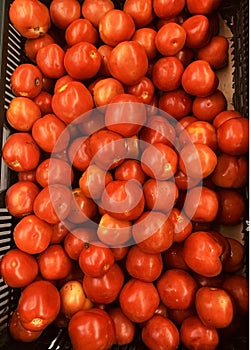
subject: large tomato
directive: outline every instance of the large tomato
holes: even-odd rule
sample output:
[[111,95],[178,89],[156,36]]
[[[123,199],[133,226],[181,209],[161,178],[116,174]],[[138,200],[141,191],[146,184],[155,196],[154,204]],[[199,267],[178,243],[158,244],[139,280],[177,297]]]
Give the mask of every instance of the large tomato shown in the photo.
[[183,27],[178,24],[174,22],[169,22],[162,26],[158,31],[155,38],[155,44],[158,51],[164,56],[173,56],[177,54],[183,47],[185,45],[186,39],[186,34],[187,36],[185,29],[183,29]]
[[80,3],[76,0],[53,0],[50,4],[49,10],[52,23],[58,28],[64,30],[75,20],[79,18],[80,18],[81,12],[81,7]]
[[185,43],[186,47],[191,48],[198,48],[202,47],[206,45],[210,39],[211,34],[210,29],[210,24],[209,20],[206,16],[202,15],[195,15],[190,17],[183,22],[182,27],[185,30],[186,34],[186,39]]
[[123,11],[128,14],[132,17],[135,23],[136,27],[146,27],[150,24],[154,17],[154,14],[152,4],[152,0],[143,1],[141,0],[136,0],[138,1],[132,0],[126,0],[123,6]]
[[167,91],[171,91],[179,88],[181,84],[182,77],[184,70],[183,64],[181,62],[177,57],[173,56],[168,56],[166,57],[161,57],[154,63],[152,73],[152,80],[155,86],[160,90]]
[[113,321],[115,329],[115,344],[120,345],[124,345],[128,344],[134,339],[135,333],[136,328],[134,323],[127,318],[122,311],[120,307],[114,307],[108,311],[109,314]]
[[53,43],[39,49],[36,56],[36,62],[39,68],[44,75],[49,78],[59,78],[65,75],[64,59],[65,53],[63,49],[58,44],[54,43]]

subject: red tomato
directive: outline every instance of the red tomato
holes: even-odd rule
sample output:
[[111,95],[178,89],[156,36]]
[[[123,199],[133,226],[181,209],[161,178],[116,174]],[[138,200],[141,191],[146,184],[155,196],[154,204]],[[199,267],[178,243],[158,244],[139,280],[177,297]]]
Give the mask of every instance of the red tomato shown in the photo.
[[169,19],[174,17],[180,14],[180,13],[183,9],[185,5],[185,1],[183,0],[153,0],[153,8],[156,15],[160,18]]
[[130,249],[126,257],[126,268],[128,273],[133,277],[141,280],[147,282],[152,282],[158,278],[161,274],[163,266],[162,258],[160,253],[156,253],[152,254],[144,252],[136,245],[133,245]]
[[63,244],[65,250],[69,257],[73,260],[79,260],[79,257],[81,252],[87,243],[96,240],[96,234],[95,230],[82,227],[84,228],[76,228],[70,232],[68,232],[64,238]]
[[228,109],[220,113],[214,118],[213,123],[214,127],[217,129],[225,122],[231,119],[241,118],[243,117],[241,113],[240,113],[235,110],[228,110]]
[[155,43],[155,39],[157,32],[157,31],[152,28],[148,27],[144,27],[136,30],[132,38],[132,40],[137,42],[143,46],[145,48],[147,56],[149,60],[150,61],[156,57],[157,53],[157,49]]
[[72,46],[82,41],[83,42],[89,42],[94,45],[96,45],[98,38],[98,33],[96,29],[93,25],[88,19],[84,18],[78,18],[71,22],[66,29],[65,34],[65,38],[68,45],[68,46]]
[[76,224],[80,224],[86,222],[87,222],[92,218],[94,217],[97,212],[97,206],[94,201],[90,198],[86,197],[85,195],[80,188],[74,188],[72,191],[72,199],[70,211],[68,215],[67,216],[67,220],[72,223]]
[[51,35],[47,33],[43,34],[45,35],[40,36],[35,39],[26,39],[24,46],[24,50],[25,54],[29,59],[35,63],[36,61],[36,55],[38,50],[43,47],[53,43],[56,41],[54,39]]
[[132,17],[137,27],[144,27],[150,24],[154,17],[154,14],[152,6],[152,0],[143,1],[141,0],[134,1],[136,0],[126,0],[123,5],[123,11],[128,14]]
[[34,213],[33,212],[33,203],[36,197],[40,191],[39,187],[34,183],[30,181],[18,181],[9,187],[5,195],[5,201],[6,207],[11,215],[16,217],[20,217]]
[[201,15],[193,15],[187,19],[183,22],[182,27],[185,30],[186,34],[186,39],[185,43],[186,47],[191,48],[197,48],[197,49],[206,45],[209,41],[211,36],[209,18],[208,20],[207,16]]
[[112,9],[105,13],[100,19],[98,28],[99,30],[99,35],[102,41],[106,44],[115,47],[119,42],[127,41],[131,39],[135,31],[135,24],[131,15],[124,11],[117,9]]
[[93,277],[88,275],[84,275],[83,282],[83,287],[85,292],[87,296],[92,302],[100,304],[109,304],[115,301],[119,297],[121,289],[124,283],[124,275],[122,270],[116,262],[106,271],[106,273],[101,276],[97,277]]
[[233,297],[236,308],[237,313],[241,314],[242,315],[246,315],[248,314],[249,306],[249,289],[248,282],[247,278],[241,275],[228,275],[221,286]]
[[52,96],[49,92],[45,91],[41,91],[39,95],[36,96],[33,100],[37,106],[38,106],[40,110],[42,115],[44,115],[48,114],[53,113],[52,107],[51,104]]
[[142,184],[144,183],[146,179],[146,175],[143,171],[141,167],[140,162],[136,159],[126,159],[123,163],[115,168],[114,176],[115,180],[125,180],[123,181],[135,180]]
[[111,78],[100,79],[97,83],[95,83],[93,90],[93,96],[94,102],[97,108],[98,107],[108,105],[113,99],[114,98],[118,95],[124,94],[124,87],[117,79]]
[[82,5],[82,13],[83,17],[87,19],[96,27],[98,27],[101,17],[107,12],[113,9],[114,7],[114,3],[110,0],[99,0],[94,2],[91,0],[85,0]]
[[184,28],[178,24],[174,22],[170,22],[163,25],[158,31],[155,38],[155,44],[158,51],[164,56],[173,56],[177,54],[183,47],[185,45],[186,39],[186,32]]
[[17,247],[21,250],[27,253],[32,254],[37,254],[43,251],[49,246],[52,235],[52,227],[47,223],[34,215],[27,215],[18,222],[14,229],[13,234],[14,240]]
[[225,96],[222,91],[217,89],[212,95],[205,97],[196,97],[193,102],[192,109],[193,115],[200,120],[204,120],[210,122],[212,122],[215,117],[220,113],[226,109],[227,105],[227,100]]
[[165,91],[171,91],[179,88],[181,84],[182,77],[184,70],[183,64],[181,62],[177,57],[173,56],[167,57],[161,57],[154,63],[152,73],[152,80],[157,89]]
[[167,218],[166,214],[160,212],[154,211],[150,212],[146,210],[134,224],[132,229],[132,233],[135,241],[140,248],[145,252],[150,253],[157,253],[162,252],[171,247],[172,243],[173,243],[174,229],[173,223]]
[[20,320],[17,310],[16,310],[11,314],[8,326],[8,330],[9,330],[11,336],[15,341],[25,343],[30,343],[35,341],[41,336],[42,332],[43,331],[31,331],[24,328]]
[[84,136],[85,137],[78,137],[72,141],[69,145],[68,150],[68,156],[71,163],[73,167],[74,168],[80,171],[85,171],[90,166],[91,158],[88,150],[89,144],[89,140],[88,138]]
[[120,307],[114,307],[108,311],[109,316],[110,316],[113,321],[115,329],[115,340],[114,344],[120,345],[124,345],[128,344],[133,341],[135,334],[135,324],[126,317],[122,311]]
[[80,18],[81,12],[81,7],[80,3],[76,0],[52,0],[49,7],[50,15],[52,23],[58,28],[64,30],[75,20],[79,18]]
[[99,70],[101,63],[101,56],[97,49],[94,45],[89,42],[85,41],[84,42],[80,42],[75,44],[68,48],[65,54],[64,59],[64,66],[68,74],[75,79],[84,80],[92,77],[96,75]]
[[138,323],[144,322],[148,320],[153,316],[155,311],[159,304],[160,300],[158,293],[156,288],[152,282],[145,282],[138,279],[130,278],[124,285],[120,293],[119,298],[119,304],[123,313],[133,322]]
[[223,267],[223,271],[231,273],[239,271],[244,267],[245,256],[246,254],[245,249],[242,243],[240,243],[237,239],[233,238],[227,237],[227,239],[230,245],[230,249],[231,249],[229,258],[224,262]]
[[217,193],[218,197],[219,205],[216,221],[221,224],[228,225],[235,225],[240,224],[243,220],[246,214],[246,204],[243,195],[238,192],[234,189],[220,189]]
[[27,330],[34,331],[39,331],[43,330],[50,324],[55,320],[60,310],[60,296],[59,292],[55,286],[51,282],[42,280],[33,282],[27,286],[23,290],[18,303],[17,311],[19,315],[21,323]]
[[229,44],[227,38],[223,36],[218,35],[212,37],[208,44],[197,50],[197,55],[198,59],[206,60],[215,71],[224,67],[228,64],[228,60],[229,56],[228,52],[229,48]]
[[[19,133],[14,133],[9,136],[6,141],[3,147],[2,152],[2,157],[5,162],[9,168],[13,170],[18,172],[23,171],[29,171],[35,169],[39,163],[40,159],[40,154],[41,154],[40,150],[32,136],[28,133],[24,132],[17,132]],[[32,153],[32,157],[30,156]]]
[[179,60],[180,60],[184,67],[186,67],[193,61],[194,57],[194,50],[185,46],[175,55]]
[[43,151],[51,153],[54,152],[60,152],[66,148],[68,144],[70,136],[68,130],[62,120],[59,119],[56,115],[52,114],[47,114],[33,123],[32,130],[32,135],[34,139]]
[[140,81],[140,79],[146,75],[148,67],[148,58],[145,49],[139,43],[135,41],[130,40],[128,41],[121,42],[113,48],[108,60],[108,67],[110,72],[112,76],[127,85],[133,85]]
[[53,95],[52,100],[52,108],[54,112],[57,116],[59,118],[67,124],[69,124],[74,120],[92,109],[94,105],[92,97],[85,85],[80,82],[75,81],[71,81],[66,84],[57,92]]
[[93,308],[89,310],[77,311],[70,320],[68,327],[69,336],[74,350],[79,350],[83,349],[88,350],[108,350],[114,344],[115,340],[115,331],[113,322],[111,318],[106,311],[97,308]]
[[162,255],[164,268],[168,269],[175,268],[182,269],[186,271],[190,270],[188,266],[185,262],[183,258],[183,243],[178,242],[174,242],[171,247],[163,252]]
[[35,170],[28,171],[24,171],[18,172],[18,181],[27,181],[36,182],[36,180],[35,176],[36,170],[34,169]]
[[12,5],[9,9],[9,16],[11,22],[14,26],[20,33],[23,37],[33,39],[41,36],[47,32],[51,24],[49,11],[47,6],[40,1],[28,0],[15,0]]
[[203,14],[207,15],[218,9],[219,5],[221,4],[221,0],[207,0],[202,3],[202,2],[195,0],[187,0],[187,3],[188,11],[193,14]]
[[183,211],[177,208],[173,208],[170,213],[169,218],[173,223],[174,225],[174,242],[181,242],[183,241],[189,236],[193,229],[193,226],[191,222],[186,216]]
[[13,92],[16,96],[31,98],[31,99],[37,96],[41,92],[42,88],[42,74],[39,68],[32,64],[28,63],[23,63],[16,67],[11,76],[10,83],[11,88]]
[[210,95],[215,92],[218,86],[218,80],[217,76],[210,66],[208,62],[203,60],[196,60],[188,65],[185,69],[182,78],[182,85],[185,91],[189,94],[194,95],[200,97],[205,97]]
[[147,346],[148,349],[153,350],[160,350],[165,348],[174,349],[178,349],[180,342],[180,338],[178,329],[171,320],[161,315],[154,315],[151,319],[147,321],[145,325],[143,326],[141,334],[143,343]]
[[67,254],[64,249],[59,243],[51,245],[38,255],[38,264],[40,273],[43,278],[47,280],[56,280],[65,278],[71,271],[72,267],[72,261]]
[[127,246],[119,246],[117,247],[111,247],[111,249],[113,253],[115,260],[116,261],[117,261],[121,260],[125,258],[130,248]]
[[159,108],[164,111],[172,117],[178,120],[186,116],[191,112],[192,106],[192,100],[190,95],[189,95],[183,90],[179,88],[180,89],[172,90],[174,91],[165,92],[160,96],[159,101]]
[[231,155],[242,155],[248,153],[249,145],[249,122],[247,118],[241,117],[243,118],[233,118],[222,123],[217,129],[217,135],[218,145],[221,151]]
[[68,233],[69,232],[67,228],[66,228],[62,222],[59,222],[59,223],[51,225],[52,229],[52,236],[50,242],[50,244],[57,244],[62,242],[65,237]]
[[189,273],[181,269],[171,269],[164,272],[160,277],[157,282],[157,287],[160,297],[161,301],[170,309],[186,309],[192,306],[194,302],[195,298],[195,294],[197,290],[197,283]]
[[182,343],[188,349],[203,348],[212,349],[210,350],[216,349],[219,343],[219,336],[217,330],[211,327],[208,327],[204,325],[198,316],[194,315],[189,317],[182,322],[180,330],[180,339]]
[[197,231],[190,234],[186,239],[184,243],[183,253],[183,257],[187,265],[194,271],[203,276],[209,277],[213,277],[219,275],[222,269],[221,257],[223,252],[223,248],[221,244],[208,232],[204,231]]
[[198,289],[196,294],[195,301],[196,310],[200,319],[204,325],[208,327],[219,328],[224,328],[228,326],[232,322],[234,314],[234,305],[231,298],[230,294],[223,289],[219,288],[202,287]]
[[101,65],[98,74],[100,76],[109,76],[111,75],[108,67],[108,60],[110,55],[113,48],[113,47],[108,45],[102,44],[104,45],[99,46],[98,51],[100,54],[102,59],[101,61]]
[[127,86],[125,87],[125,91],[129,94],[131,94],[135,96],[139,99],[139,102],[142,102],[148,104],[152,101],[155,90],[154,86],[152,82],[149,78],[145,76],[136,84],[135,85]]
[[6,284],[13,288],[21,288],[26,286],[32,282],[37,277],[38,271],[38,265],[36,260],[33,256],[18,249],[14,248],[5,253],[1,259],[0,264],[0,269],[1,275]]
[[57,44],[55,43],[51,43],[53,44],[46,45],[46,46],[39,49],[36,56],[36,62],[39,68],[44,75],[49,78],[56,78],[56,79],[61,77],[65,75],[64,59],[65,53],[63,49]]

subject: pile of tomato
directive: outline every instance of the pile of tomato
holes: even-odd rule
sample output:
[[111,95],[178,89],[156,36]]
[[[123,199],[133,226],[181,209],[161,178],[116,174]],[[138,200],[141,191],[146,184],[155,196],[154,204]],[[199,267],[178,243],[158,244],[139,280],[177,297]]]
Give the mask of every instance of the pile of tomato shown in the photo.
[[219,34],[220,17],[218,11],[222,0],[125,0],[118,9],[111,0],[52,0],[46,5],[38,0],[14,0],[9,9],[9,20],[24,39],[24,50],[27,60],[16,67],[11,76],[10,85],[14,95],[6,112],[6,120],[12,131],[2,148],[2,157],[6,164],[17,176],[17,180],[7,189],[5,198],[7,210],[18,220],[13,232],[14,247],[1,258],[1,276],[10,287],[22,289],[19,302],[9,321],[9,332],[14,339],[21,342],[34,342],[51,323],[67,329],[74,350],[106,350],[115,345],[130,344],[138,334],[144,347],[151,350],[176,349],[182,344],[186,349],[216,349],[223,340],[239,332],[243,320],[248,314],[248,282],[244,274],[246,252],[243,243],[232,232],[240,232],[242,223],[247,215],[245,191],[248,179],[248,119],[230,106],[224,93],[219,88],[218,72],[229,63],[229,44],[227,38]]

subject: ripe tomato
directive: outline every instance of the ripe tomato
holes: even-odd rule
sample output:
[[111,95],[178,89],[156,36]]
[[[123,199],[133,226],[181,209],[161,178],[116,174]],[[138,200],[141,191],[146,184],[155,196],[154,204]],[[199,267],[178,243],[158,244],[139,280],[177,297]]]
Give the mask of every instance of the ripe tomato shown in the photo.
[[160,90],[167,91],[171,91],[179,88],[181,84],[182,77],[184,70],[183,64],[181,62],[177,57],[173,56],[166,57],[162,57],[157,60],[153,65],[152,76],[152,80],[156,88]]
[[182,78],[182,85],[185,91],[189,94],[201,97],[205,97],[210,95],[215,92],[218,86],[218,80],[217,76],[210,66],[208,62],[203,60],[196,60],[188,65],[185,69]]
[[229,293],[222,288],[200,287],[197,292],[195,299],[195,304],[196,310],[200,319],[204,325],[208,327],[219,328],[224,328],[230,325],[233,319],[234,313],[234,305],[231,297]]
[[139,0],[135,1],[136,0],[126,0],[123,5],[123,11],[131,16],[135,23],[136,27],[145,27],[150,24],[154,17],[154,14],[152,6],[152,0],[143,1]]
[[153,0],[153,8],[156,15],[160,18],[169,19],[174,17],[180,14],[182,11],[185,5],[185,1],[183,0],[176,0],[172,1],[168,0]]
[[69,48],[67,50],[64,57],[64,66],[68,74],[75,79],[82,80],[90,78],[96,75],[99,70],[101,63],[101,56],[97,49],[94,45],[89,42],[85,41],[81,41],[73,45]]
[[135,180],[142,184],[144,183],[146,179],[146,175],[143,171],[141,167],[140,162],[136,159],[125,159],[123,163],[115,168],[114,176],[115,180],[125,180],[123,181]]
[[243,117],[242,114],[235,110],[230,110],[226,109],[228,110],[223,111],[216,116],[213,121],[213,124],[216,129],[217,129],[225,122],[231,119],[241,118]]
[[159,304],[160,300],[158,293],[156,288],[152,282],[145,282],[138,279],[130,278],[124,285],[120,293],[119,298],[119,304],[123,313],[133,322],[138,323],[144,322],[148,320],[153,316],[155,311]]
[[246,254],[245,249],[242,243],[240,243],[237,239],[233,238],[227,237],[227,239],[230,245],[230,255],[228,259],[224,262],[223,267],[223,271],[231,273],[239,271],[244,267],[245,258]]
[[227,105],[227,100],[225,96],[221,90],[217,89],[212,95],[205,97],[196,97],[193,102],[192,109],[193,115],[200,120],[203,120],[211,122],[217,115],[226,109]]
[[41,91],[39,95],[36,96],[33,100],[37,106],[38,106],[40,110],[42,115],[44,115],[48,114],[53,113],[52,107],[51,104],[52,96],[49,92],[45,91]]
[[214,328],[205,326],[202,322],[198,316],[194,315],[195,316],[190,316],[182,322],[180,330],[180,339],[182,343],[187,349],[202,348],[212,349],[210,350],[216,349],[219,343],[219,336],[218,331]]
[[23,290],[18,303],[17,311],[20,318],[21,323],[27,330],[34,331],[39,331],[43,330],[50,324],[55,320],[60,310],[60,296],[59,292],[55,286],[51,282],[42,280],[33,282],[27,286]]
[[111,76],[108,66],[108,60],[110,55],[113,48],[113,47],[108,45],[102,44],[104,45],[99,46],[98,51],[100,54],[102,59],[101,61],[101,65],[99,70],[98,75],[103,76]]
[[203,2],[203,3],[197,0],[187,0],[187,3],[188,11],[193,14],[203,14],[208,15],[212,13],[213,11],[217,10],[220,4],[221,4],[221,0],[207,0]]
[[47,6],[40,1],[27,0],[15,0],[9,10],[9,16],[11,22],[14,26],[20,33],[20,34],[26,38],[34,39],[46,34],[51,24],[49,11]]
[[157,32],[155,29],[149,27],[145,27],[143,28],[136,29],[136,30],[132,38],[132,40],[137,42],[143,46],[145,48],[147,56],[149,60],[149,62],[155,58],[157,54],[157,49],[155,43],[155,39]]
[[49,7],[51,22],[58,28],[64,30],[75,20],[79,18],[80,18],[81,12],[81,7],[80,3],[76,0],[52,0]]
[[173,222],[174,226],[174,242],[181,242],[185,240],[190,234],[192,232],[193,228],[192,222],[187,218],[184,212],[179,209],[174,207],[171,211],[169,217],[169,219]]
[[47,45],[39,49],[36,56],[36,62],[39,68],[44,75],[49,78],[54,78],[56,79],[61,77],[65,75],[64,59],[65,53],[63,49],[58,44],[54,43]]
[[211,36],[209,18],[208,20],[207,16],[201,15],[193,15],[186,19],[182,24],[182,28],[185,30],[186,34],[186,39],[185,43],[186,47],[191,48],[197,48],[197,49],[206,45],[209,41]]
[[162,255],[164,268],[168,269],[175,268],[182,269],[186,271],[190,271],[190,269],[183,259],[183,248],[184,244],[179,242],[174,242],[171,247],[163,252]]
[[125,345],[130,343],[134,339],[135,331],[135,324],[126,317],[122,311],[120,307],[112,307],[108,312],[109,315],[113,321],[115,329],[115,340],[114,344],[121,345]]
[[12,338],[17,342],[28,343],[34,342],[36,340],[41,336],[42,332],[43,331],[31,331],[24,328],[20,320],[17,310],[16,310],[11,314],[8,326],[9,327],[8,329]]
[[249,306],[249,291],[248,282],[247,278],[241,275],[230,275],[226,277],[226,278],[223,282],[222,287],[233,297],[236,308],[236,312],[242,315],[246,315],[248,314]]
[[159,108],[167,113],[167,114],[180,121],[183,117],[187,116],[191,112],[192,106],[192,101],[191,96],[187,94],[184,90],[183,90],[179,88],[178,89],[166,92],[165,92],[160,96],[159,101]]
[[76,228],[70,232],[68,232],[64,238],[63,242],[64,248],[69,257],[73,260],[79,260],[79,257],[82,250],[85,246],[85,244],[94,240],[96,240],[96,232],[92,229],[82,227],[84,228]]
[[24,50],[25,54],[31,61],[35,63],[36,61],[36,55],[38,50],[43,47],[48,45],[49,44],[55,43],[55,41],[53,37],[50,34],[46,33],[45,34],[34,39],[26,39],[24,46]]
[[15,288],[21,288],[26,286],[32,282],[37,277],[38,271],[38,265],[36,260],[33,256],[18,249],[15,248],[10,250],[1,258],[0,265],[0,269],[1,275],[3,279],[10,287]]
[[52,236],[50,242],[50,244],[57,244],[62,242],[64,238],[68,233],[69,232],[67,228],[66,228],[62,222],[59,222],[59,223],[51,225],[52,229]]
[[98,308],[92,308],[89,310],[81,310],[74,314],[70,320],[68,327],[69,336],[74,350],[79,350],[83,349],[88,350],[108,350],[114,344],[115,340],[115,331],[113,322],[111,318],[107,312]]
[[194,57],[194,50],[185,46],[175,55],[180,61],[181,61],[184,67],[186,67],[193,61]]
[[168,318],[161,315],[154,315],[151,319],[147,321],[145,325],[143,326],[141,334],[143,343],[147,346],[148,349],[153,350],[158,350],[166,348],[174,349],[178,349],[180,342],[180,338],[178,329],[172,321]]
[[93,90],[93,97],[96,108],[97,107],[108,105],[115,97],[115,96],[119,95],[124,94],[124,87],[117,79],[111,78],[100,79],[97,83],[95,83]]
[[68,150],[68,156],[71,163],[73,167],[74,168],[80,171],[85,171],[90,166],[91,158],[88,150],[89,144],[88,146],[89,140],[87,137],[83,136],[84,137],[78,137],[72,141],[69,145]]
[[87,222],[92,218],[94,217],[97,212],[97,206],[94,201],[90,198],[86,197],[85,195],[80,188],[74,188],[72,191],[72,198],[71,207],[69,212],[67,216],[67,220],[72,223],[75,224],[80,224],[86,222]]
[[206,60],[214,70],[217,70],[222,68],[226,66],[228,62],[229,55],[228,52],[229,48],[229,44],[227,38],[223,36],[219,35],[212,37],[208,44],[197,50],[197,55],[198,59]]
[[127,85],[133,85],[140,81],[140,79],[146,75],[148,67],[148,58],[145,49],[139,43],[135,41],[130,40],[128,41],[121,42],[114,47],[109,57],[108,62],[108,67],[110,72],[112,76]]
[[243,220],[246,214],[246,204],[243,195],[238,192],[234,189],[220,189],[217,193],[218,197],[219,205],[216,221],[221,224],[228,225],[235,225],[240,224]]
[[135,96],[139,99],[139,102],[142,102],[148,104],[152,101],[154,94],[155,90],[154,86],[152,82],[149,78],[145,76],[136,84],[135,85],[127,86],[125,87],[125,91],[129,94],[131,94]]
[[127,41],[131,39],[135,31],[135,24],[131,15],[124,11],[117,9],[112,9],[105,13],[101,18],[99,22],[99,35],[102,41],[106,44],[114,47],[119,43],[123,41]]
[[24,252],[31,254],[37,254],[43,251],[49,246],[52,235],[52,227],[47,223],[36,216],[32,214],[33,215],[28,215],[22,218],[17,224],[14,229],[13,233],[14,241],[17,247]]
[[87,19],[96,27],[98,27],[101,17],[107,12],[113,9],[114,9],[114,3],[110,0],[99,0],[94,2],[91,0],[85,0],[82,5],[82,13],[83,17]]
[[[35,169],[39,163],[41,154],[40,150],[32,136],[27,132],[17,132],[19,133],[14,133],[9,136],[6,141],[3,147],[2,152],[2,157],[5,162],[9,168],[13,170],[18,172],[23,171],[29,171]],[[32,153],[32,157],[30,156]]]
[[183,47],[185,45],[186,39],[186,32],[184,28],[178,24],[174,22],[170,22],[165,24],[158,30],[158,31],[155,38],[155,44],[158,51],[164,56],[173,56],[177,54]]

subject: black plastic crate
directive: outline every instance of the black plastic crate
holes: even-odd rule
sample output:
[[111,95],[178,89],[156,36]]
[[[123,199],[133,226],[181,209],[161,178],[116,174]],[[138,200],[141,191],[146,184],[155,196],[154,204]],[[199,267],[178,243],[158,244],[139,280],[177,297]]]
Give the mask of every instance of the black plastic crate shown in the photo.
[[[232,86],[228,87],[234,90],[232,101],[234,108],[248,118],[249,106],[248,100],[249,92],[248,76],[249,72],[249,36],[249,5],[248,0],[223,0],[220,10],[220,14],[232,33],[231,38],[229,38],[230,52],[233,58],[232,63]],[[0,108],[0,150],[11,131],[11,129],[5,121],[5,113],[11,100],[14,96],[10,87],[10,77],[15,68],[20,64],[28,61],[22,50],[24,42],[24,38],[19,34],[9,21],[8,15],[9,7],[13,0],[0,0],[0,54],[1,61],[0,84],[0,94],[2,101]],[[52,325],[47,328],[36,342],[30,344],[18,343],[9,337],[7,326],[10,315],[15,310],[20,294],[20,290],[11,288],[6,285],[2,279],[0,279],[0,349],[17,350],[70,350],[71,346],[66,329],[60,329]],[[0,163],[0,257],[14,246],[12,236],[12,232],[15,225],[15,219],[10,215],[5,207],[5,191],[15,180],[16,174],[8,169],[2,160]],[[249,348],[249,333],[248,316],[243,322],[240,334],[228,339],[227,344],[220,344],[218,350],[245,350]],[[133,343],[123,347],[113,346],[112,350],[142,350],[147,348],[142,343],[140,339],[140,335],[136,333],[136,337]],[[246,247],[247,251],[246,272],[248,277],[248,225],[245,221],[243,233],[243,243]],[[115,7],[122,9],[124,0],[114,0]],[[51,0],[40,0],[48,6]],[[180,350],[185,350],[181,345]],[[84,1],[80,0],[80,4]]]

